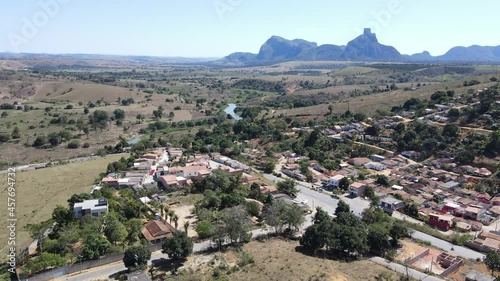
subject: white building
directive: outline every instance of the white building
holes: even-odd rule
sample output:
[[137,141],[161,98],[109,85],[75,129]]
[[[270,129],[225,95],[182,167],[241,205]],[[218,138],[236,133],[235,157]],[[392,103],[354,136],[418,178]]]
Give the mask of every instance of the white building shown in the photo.
[[100,217],[107,213],[109,211],[108,207],[108,203],[107,199],[103,198],[99,198],[101,199],[85,200],[80,203],[75,203],[74,206],[74,216],[78,219],[79,219],[86,215],[90,215],[96,217]]
[[329,186],[336,187],[340,186],[339,185],[340,180],[341,180],[345,177],[342,175],[335,175],[337,176],[330,177],[328,182]]

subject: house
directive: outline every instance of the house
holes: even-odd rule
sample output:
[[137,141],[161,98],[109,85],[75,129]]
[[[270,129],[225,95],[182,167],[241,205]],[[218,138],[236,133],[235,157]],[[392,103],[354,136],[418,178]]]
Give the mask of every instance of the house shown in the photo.
[[106,177],[101,180],[101,183],[105,184],[110,187],[118,187],[118,179],[111,177]]
[[338,188],[340,181],[345,178],[343,175],[335,175],[337,176],[330,177],[328,181],[328,185],[331,187]]
[[166,238],[171,237],[176,230],[176,229],[166,222],[165,221],[157,220],[151,220],[145,224],[141,232],[145,238],[145,239],[149,241],[150,243],[155,244],[160,242]]
[[402,153],[401,151],[401,155],[408,158],[415,159],[419,157],[420,155],[420,153],[415,151],[403,151]]
[[366,168],[371,169],[377,171],[382,171],[388,168],[383,164],[376,162],[369,162],[364,165]]
[[444,183],[440,185],[439,184],[439,188],[448,190],[452,190],[459,187],[460,185],[460,183],[454,181],[450,181],[445,183]]
[[390,188],[393,190],[402,190],[405,188],[403,186],[395,185],[394,185]]
[[156,201],[160,203],[165,203],[167,198],[165,195],[164,195],[155,194],[151,195],[151,198]]
[[473,220],[478,220],[481,215],[485,213],[486,210],[477,207],[469,206],[465,209],[464,217]]
[[492,206],[488,211],[495,217],[499,217],[500,215],[500,206],[496,205],[494,206]]
[[404,205],[403,201],[399,200],[389,196],[387,196],[385,197],[380,199],[380,207],[387,213],[392,215],[393,212],[396,211],[404,206]]
[[159,181],[164,188],[168,190],[177,190],[186,186],[187,184],[187,179],[183,177],[177,177],[173,175],[167,175],[165,176],[161,176],[159,177]]
[[490,177],[492,174],[492,172],[485,168],[480,168],[479,170],[475,171],[474,170],[474,175],[482,177]]
[[429,214],[429,224],[440,229],[448,231],[452,226],[453,221],[452,223],[453,218],[452,216],[435,214]]
[[374,154],[370,156],[371,157],[369,158],[375,162],[381,162],[385,160],[386,158],[383,156],[376,154]]
[[85,200],[84,201],[79,203],[75,203],[73,209],[75,218],[80,219],[84,216],[86,215],[90,215],[94,217],[100,217],[107,213],[109,211],[108,207],[108,203],[107,199],[103,198],[99,198],[101,199]]
[[438,116],[440,115],[435,115],[433,119],[438,122],[443,123],[445,123],[449,121],[449,118],[448,117]]
[[264,186],[260,186],[260,192],[263,194],[274,194],[278,192],[277,188],[273,186],[266,185]]
[[360,182],[354,182],[354,183],[350,185],[349,190],[351,196],[354,197],[363,196],[367,186],[364,183]]
[[492,197],[492,196],[486,193],[480,193],[482,194],[478,194],[476,198],[481,202],[486,204],[490,204]]
[[491,204],[495,205],[496,206],[500,205],[500,197],[495,197],[490,200]]
[[158,159],[158,155],[157,154],[150,153],[142,155],[142,157],[140,158],[156,161]]
[[372,162],[373,161],[368,158],[364,158],[363,157],[359,158],[352,158],[348,160],[348,163],[355,166],[363,166],[368,163]]

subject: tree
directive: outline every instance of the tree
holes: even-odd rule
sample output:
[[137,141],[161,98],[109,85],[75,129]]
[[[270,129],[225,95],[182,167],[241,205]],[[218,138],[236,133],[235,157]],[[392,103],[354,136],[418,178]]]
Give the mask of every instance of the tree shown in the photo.
[[295,205],[289,205],[281,200],[276,200],[271,204],[266,206],[263,214],[266,224],[274,228],[276,233],[282,233],[285,226],[292,229],[298,229],[306,219],[302,210],[299,206]]
[[452,118],[458,118],[460,115],[460,110],[457,108],[453,108],[448,111],[448,116]]
[[405,237],[409,237],[410,235],[409,230],[405,225],[398,223],[393,223],[390,229],[390,235],[393,239],[393,244],[395,247],[398,243],[399,239]]
[[184,260],[192,253],[193,249],[193,242],[191,238],[187,236],[186,232],[175,231],[172,237],[168,238],[163,242],[162,247],[162,253],[167,254],[172,261],[177,264],[179,262]]
[[79,194],[75,194],[70,197],[67,201],[69,205],[69,209],[72,210],[75,203],[80,203],[84,201],[84,200],[88,200],[92,199],[92,195],[88,193],[81,193]]
[[321,225],[319,224],[314,224],[308,227],[307,227],[303,235],[300,239],[299,241],[300,245],[305,247],[309,251],[314,253],[315,250],[322,248],[325,246],[325,240],[322,236],[320,232],[320,229]]
[[146,247],[142,245],[141,246],[137,246],[131,247],[126,250],[124,254],[123,260],[125,267],[127,267],[130,272],[138,270],[143,270],[147,267],[147,263],[148,261],[151,257],[151,251]]
[[178,222],[179,218],[177,214],[174,213],[172,217],[173,222],[174,220],[174,225],[177,230],[178,227]]
[[458,125],[452,124],[446,124],[443,129],[443,136],[445,136],[453,138],[459,137],[458,136],[460,132],[460,128]]
[[341,190],[346,191],[348,190],[350,185],[349,180],[347,177],[343,177],[345,178],[342,178],[339,182],[338,186]]
[[84,241],[84,245],[83,249],[82,254],[85,259],[97,259],[107,253],[111,246],[110,242],[100,235],[96,234],[92,234],[92,235],[87,236]]
[[99,128],[101,130],[105,129],[107,127],[107,123],[109,119],[109,116],[107,112],[102,110],[95,110],[92,115],[89,116],[89,124],[93,124],[92,125],[95,131],[96,130]]
[[295,196],[299,191],[299,190],[295,188],[296,184],[296,181],[292,179],[285,179],[285,180],[280,182],[277,184],[277,188],[280,192],[291,196]]
[[389,231],[383,224],[375,223],[370,225],[368,230],[367,241],[371,251],[374,253],[379,254],[383,256],[390,248],[389,239]]
[[337,207],[335,210],[335,215],[338,216],[339,216],[340,213],[349,213],[350,211],[350,206],[342,200],[339,200]]
[[20,130],[17,126],[15,127],[14,128],[11,135],[12,139],[19,139],[21,136]]
[[74,216],[73,212],[66,207],[60,205],[56,205],[58,206],[53,210],[52,217],[58,224],[60,226],[64,226],[74,220]]
[[8,116],[8,112],[4,111],[1,113],[1,118],[6,118]]
[[41,136],[37,136],[37,137],[33,143],[32,146],[37,147],[39,147],[45,145],[47,142],[47,137],[44,135],[39,135]]
[[198,235],[198,236],[200,239],[204,239],[208,238],[212,236],[214,232],[214,228],[212,223],[210,221],[206,220],[201,220],[203,221],[198,222],[196,226],[195,230]]
[[107,238],[111,243],[115,244],[118,242],[124,242],[128,234],[127,230],[123,224],[114,216],[115,215],[110,214],[105,218],[106,224],[104,229],[104,233]]
[[143,223],[142,219],[131,219],[126,222],[126,227],[128,234],[127,240],[131,243],[132,243],[139,240],[140,239],[141,231],[143,227]]
[[252,216],[256,217],[259,216],[260,212],[260,208],[258,204],[256,202],[248,201],[250,202],[245,202],[244,207],[245,205],[245,210]]
[[34,240],[38,240],[39,245],[40,247],[40,251],[43,251],[43,240],[45,231],[47,230],[50,224],[50,220],[46,221],[45,221],[38,224],[28,224],[24,227],[30,233],[30,237]]
[[328,212],[327,212],[320,207],[317,207],[316,210],[316,212],[313,218],[313,223],[316,224],[321,224],[322,222],[329,221],[330,219]]
[[376,183],[384,186],[387,187],[390,185],[390,181],[388,177],[384,175],[378,175],[377,178]]
[[83,112],[85,115],[89,113],[89,109],[86,107],[85,107]]
[[329,115],[332,115],[333,111],[334,108],[332,104],[330,104],[328,105]]
[[222,219],[224,228],[227,235],[232,243],[237,242],[246,242],[250,241],[251,236],[250,227],[251,225],[246,210],[241,206],[236,206],[225,210]]
[[11,139],[11,136],[8,134],[0,134],[0,143],[7,142]]
[[374,197],[375,195],[375,193],[373,187],[369,186],[367,186],[365,190],[364,195],[370,199]]
[[32,274],[45,270],[58,267],[64,266],[65,262],[64,258],[57,254],[48,253],[44,252],[37,258],[33,261],[29,263],[28,263],[26,267],[28,271]]
[[125,117],[125,111],[121,109],[116,109],[113,111],[114,117],[117,120],[123,120]]
[[183,228],[184,226],[184,232],[185,230],[186,234],[188,234],[188,230],[190,225],[190,222],[186,220],[184,223]]
[[488,268],[489,269],[491,270],[493,276],[495,273],[500,271],[500,254],[495,252],[492,252],[487,254],[485,259],[484,261]]
[[276,165],[274,158],[266,158],[263,162],[262,168],[264,172],[265,173],[269,173],[267,174],[273,173]]

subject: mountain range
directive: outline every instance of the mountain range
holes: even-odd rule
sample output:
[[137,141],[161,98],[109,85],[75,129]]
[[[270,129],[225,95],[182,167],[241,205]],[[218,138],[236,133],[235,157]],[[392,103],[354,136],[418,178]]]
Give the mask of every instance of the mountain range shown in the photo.
[[316,42],[311,42],[301,39],[288,40],[278,36],[272,36],[262,45],[258,54],[239,52],[231,54],[216,62],[216,64],[241,66],[248,65],[257,65],[289,61],[368,61],[391,62],[413,62],[417,61],[424,62],[500,62],[500,46],[493,47],[487,46],[454,47],[445,54],[441,56],[433,56],[427,51],[418,54],[408,55],[401,54],[396,48],[379,43],[375,34],[370,31],[372,30],[366,27],[363,34],[352,40],[347,45],[343,46],[328,44],[318,46]]

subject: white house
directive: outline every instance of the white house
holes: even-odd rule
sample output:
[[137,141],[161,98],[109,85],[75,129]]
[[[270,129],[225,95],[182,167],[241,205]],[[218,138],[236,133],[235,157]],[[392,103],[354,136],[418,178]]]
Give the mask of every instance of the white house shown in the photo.
[[364,165],[366,168],[378,171],[382,171],[388,168],[383,164],[376,162],[370,162]]
[[338,187],[339,185],[340,180],[343,180],[341,179],[346,178],[342,175],[335,175],[337,176],[330,177],[328,183],[328,185],[334,187]]
[[90,215],[96,217],[100,217],[107,213],[109,211],[108,207],[108,203],[107,199],[103,198],[99,198],[101,199],[85,200],[80,203],[75,203],[74,206],[74,216],[78,219],[79,219],[86,215]]

